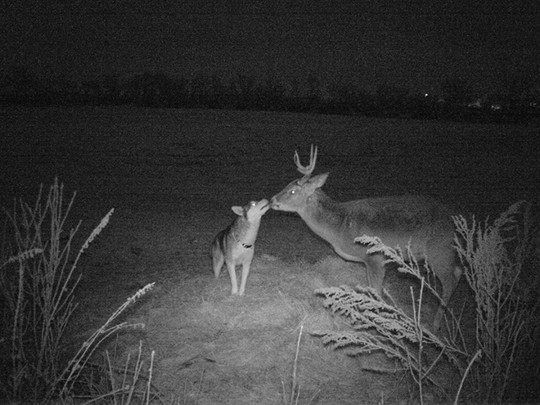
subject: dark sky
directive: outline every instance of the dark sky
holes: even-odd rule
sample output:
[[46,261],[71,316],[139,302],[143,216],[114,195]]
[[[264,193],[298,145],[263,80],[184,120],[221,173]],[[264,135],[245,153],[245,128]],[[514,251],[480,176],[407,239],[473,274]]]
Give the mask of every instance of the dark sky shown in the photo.
[[112,73],[123,74],[157,71],[188,76],[195,73],[221,73],[241,72],[261,75],[272,73],[280,77],[305,77],[312,71],[325,82],[335,78],[354,80],[367,87],[385,83],[423,91],[440,84],[445,77],[460,77],[479,90],[495,87],[510,76],[535,77],[537,86],[540,74],[540,0],[387,0],[271,1],[127,0],[43,0],[6,0],[0,13],[0,53],[3,70],[15,65],[28,67],[37,74],[48,76],[61,74],[76,78]]

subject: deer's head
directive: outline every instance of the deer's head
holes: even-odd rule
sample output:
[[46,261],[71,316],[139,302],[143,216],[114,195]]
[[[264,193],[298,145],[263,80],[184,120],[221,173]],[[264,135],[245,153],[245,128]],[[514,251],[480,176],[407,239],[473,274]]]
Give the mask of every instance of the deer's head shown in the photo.
[[324,184],[329,174],[326,173],[312,177],[312,173],[315,167],[317,155],[317,148],[312,145],[310,153],[310,162],[308,166],[303,166],[300,162],[300,157],[295,150],[294,161],[299,172],[304,176],[295,180],[290,183],[279,193],[272,197],[271,202],[271,208],[275,210],[293,212],[301,212],[306,206],[310,197],[319,188]]

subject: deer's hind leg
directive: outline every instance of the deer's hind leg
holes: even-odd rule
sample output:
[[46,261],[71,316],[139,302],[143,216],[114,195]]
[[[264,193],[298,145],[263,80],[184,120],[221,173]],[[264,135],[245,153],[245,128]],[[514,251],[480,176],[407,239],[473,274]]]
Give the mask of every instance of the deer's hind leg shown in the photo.
[[453,247],[450,245],[441,247],[438,251],[432,252],[432,256],[428,256],[429,265],[441,284],[442,291],[441,296],[443,303],[440,303],[433,322],[433,330],[437,331],[439,329],[445,310],[456,288],[462,273],[462,268],[458,265]]

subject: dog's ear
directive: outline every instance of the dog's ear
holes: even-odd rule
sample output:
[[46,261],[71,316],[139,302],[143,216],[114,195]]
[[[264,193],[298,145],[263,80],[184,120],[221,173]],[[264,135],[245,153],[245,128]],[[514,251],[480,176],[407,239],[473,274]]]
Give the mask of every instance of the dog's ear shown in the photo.
[[244,214],[244,208],[240,206],[232,206],[231,208],[233,212],[239,216],[243,216]]

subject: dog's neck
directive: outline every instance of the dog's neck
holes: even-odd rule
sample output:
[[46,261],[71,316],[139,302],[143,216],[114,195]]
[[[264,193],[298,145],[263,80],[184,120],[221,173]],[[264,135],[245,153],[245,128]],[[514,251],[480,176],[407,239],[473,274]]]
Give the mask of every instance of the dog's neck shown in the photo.
[[249,221],[243,217],[238,217],[234,226],[234,230],[233,235],[235,240],[239,242],[245,249],[253,248],[258,232],[260,225],[260,219],[253,221]]

